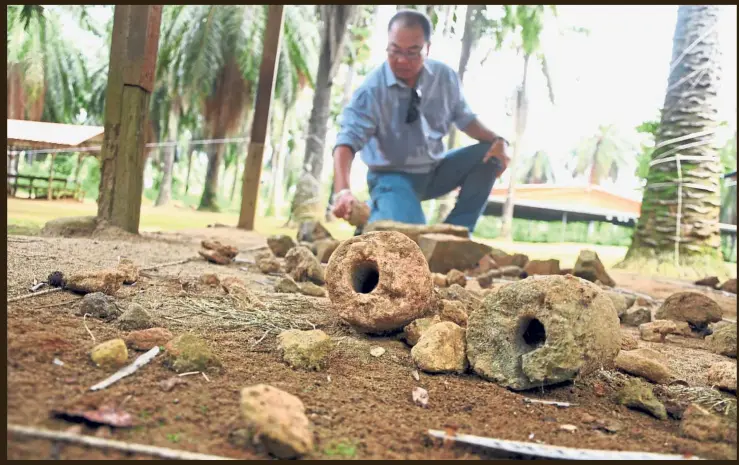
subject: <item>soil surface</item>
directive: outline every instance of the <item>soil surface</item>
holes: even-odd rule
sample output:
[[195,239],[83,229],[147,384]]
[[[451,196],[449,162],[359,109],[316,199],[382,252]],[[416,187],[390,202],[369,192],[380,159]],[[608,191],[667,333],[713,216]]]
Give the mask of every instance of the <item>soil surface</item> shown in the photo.
[[[251,262],[258,247],[266,244],[264,237],[228,228],[211,228],[135,237],[84,239],[8,236],[7,298],[26,295],[35,280],[43,281],[53,270],[68,274],[85,269],[97,269],[117,265],[119,257],[129,258],[142,268],[194,257],[193,261],[143,272],[138,282],[117,292],[116,301],[141,303],[157,324],[177,335],[190,331],[204,338],[223,365],[221,369],[184,377],[187,382],[165,393],[158,384],[175,375],[158,357],[134,374],[101,391],[91,392],[89,388],[116,371],[93,367],[88,353],[96,345],[84,324],[99,342],[127,335],[112,322],[76,316],[80,296],[63,291],[7,304],[7,423],[77,433],[111,439],[242,459],[271,458],[262,448],[240,439],[239,431],[244,425],[238,404],[241,388],[264,382],[301,398],[316,436],[314,452],[305,458],[398,459],[482,459],[495,457],[489,450],[443,443],[429,438],[428,429],[452,429],[459,433],[580,448],[684,454],[713,459],[737,459],[737,442],[699,442],[681,436],[677,419],[659,420],[615,402],[613,372],[601,371],[577,382],[519,393],[507,390],[473,375],[431,375],[421,372],[419,382],[411,375],[415,369],[408,346],[397,336],[368,338],[337,321],[327,298],[272,293],[277,276],[261,274]],[[276,336],[281,329],[324,329],[338,344],[325,370],[314,372],[288,368],[277,351]],[[707,351],[702,340],[671,337],[664,344],[639,341],[639,347],[650,347],[669,356],[669,367],[692,387],[710,389],[705,374],[710,364],[730,359]],[[50,441],[29,439],[8,433],[8,459],[147,459],[152,457],[69,445],[54,447]],[[203,273],[241,277],[266,305],[264,312],[241,312],[227,308],[223,289],[196,283]],[[52,410],[95,408],[105,405],[118,406],[133,416],[133,428],[91,427],[52,417]],[[693,286],[676,281],[654,280],[612,270],[618,288],[661,298]],[[206,262],[197,256],[201,239],[214,239],[239,247],[237,262],[224,267]],[[703,288],[723,309],[725,318],[736,321],[736,296]],[[410,394],[416,385],[428,390],[430,401],[427,409],[414,405]],[[523,402],[525,397],[570,402],[569,408]],[[597,421],[620,425],[610,433],[595,427]],[[736,396],[716,393],[719,399],[733,403],[735,424]],[[378,358],[370,356],[370,347],[383,346],[387,351]],[[623,332],[639,338],[635,328],[622,328]],[[574,432],[561,429],[562,424],[577,426]],[[141,353],[130,350],[129,363]]]

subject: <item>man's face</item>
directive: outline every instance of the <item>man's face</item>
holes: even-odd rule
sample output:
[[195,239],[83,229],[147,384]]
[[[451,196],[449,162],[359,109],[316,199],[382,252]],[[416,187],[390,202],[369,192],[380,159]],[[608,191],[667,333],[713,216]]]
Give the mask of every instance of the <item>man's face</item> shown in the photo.
[[428,52],[428,45],[425,40],[422,27],[411,26],[413,27],[404,26],[401,22],[396,22],[389,31],[388,56],[388,63],[395,76],[403,81],[414,80],[420,72],[423,66],[425,57]]

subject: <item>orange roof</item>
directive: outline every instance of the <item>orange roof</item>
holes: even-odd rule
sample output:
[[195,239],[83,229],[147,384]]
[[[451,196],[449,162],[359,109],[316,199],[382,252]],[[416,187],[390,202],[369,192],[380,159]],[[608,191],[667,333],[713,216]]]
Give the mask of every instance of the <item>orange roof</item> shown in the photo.
[[68,148],[102,144],[104,127],[63,124],[21,120],[7,119],[7,146],[33,147],[38,148]]
[[[515,187],[515,201],[543,207],[567,210],[571,209],[619,213],[638,217],[640,213],[641,202],[608,191],[597,185],[585,186],[557,186],[545,184],[536,184],[532,185],[520,185]],[[505,199],[507,192],[507,187],[492,189],[490,199],[495,200]]]

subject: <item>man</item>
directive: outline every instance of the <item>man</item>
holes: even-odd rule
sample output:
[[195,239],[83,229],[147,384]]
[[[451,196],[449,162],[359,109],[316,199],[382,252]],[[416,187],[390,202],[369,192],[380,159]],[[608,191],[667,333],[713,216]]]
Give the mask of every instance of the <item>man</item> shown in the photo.
[[[426,223],[420,201],[439,197],[459,187],[458,201],[444,222],[467,227],[472,232],[485,207],[495,179],[503,173],[508,163],[507,142],[482,124],[466,103],[457,73],[447,65],[427,58],[430,45],[431,23],[427,16],[414,10],[401,10],[389,22],[388,60],[369,74],[344,111],[334,150],[334,177],[333,214],[348,220],[354,198],[349,188],[351,164],[355,153],[361,150],[362,159],[369,167],[367,179],[371,200],[369,221],[390,220],[418,224]],[[480,143],[444,153],[442,138],[447,134],[452,123]]]

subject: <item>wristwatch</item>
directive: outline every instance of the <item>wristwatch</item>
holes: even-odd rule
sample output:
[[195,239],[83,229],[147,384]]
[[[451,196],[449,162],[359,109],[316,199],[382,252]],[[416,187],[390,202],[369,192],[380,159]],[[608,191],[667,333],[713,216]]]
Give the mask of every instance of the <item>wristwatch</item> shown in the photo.
[[491,145],[495,145],[499,140],[502,140],[508,148],[509,146],[510,148],[510,144],[508,140],[500,136],[495,136],[492,142],[491,141]]

